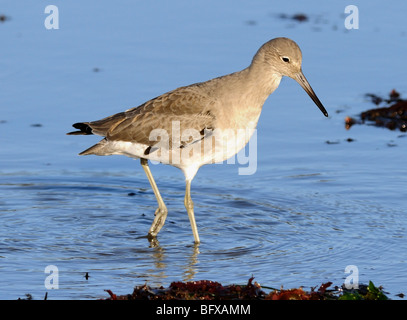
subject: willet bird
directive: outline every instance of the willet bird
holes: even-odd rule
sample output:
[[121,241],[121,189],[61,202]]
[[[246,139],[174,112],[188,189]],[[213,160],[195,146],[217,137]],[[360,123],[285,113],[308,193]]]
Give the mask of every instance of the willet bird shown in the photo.
[[167,215],[167,209],[148,166],[148,159],[177,167],[183,171],[186,181],[184,204],[188,214],[195,242],[200,242],[194,214],[193,202],[191,198],[191,182],[200,167],[210,163],[221,162],[233,156],[247,144],[256,127],[265,100],[278,86],[283,76],[287,76],[297,81],[305,90],[325,116],[329,115],[306,79],[302,71],[302,53],[297,44],[288,38],[275,38],[263,44],[254,56],[250,65],[243,70],[207,81],[178,88],[163,94],[138,106],[97,121],[76,123],[72,126],[80,131],[67,133],[73,135],[99,135],[105,137],[98,143],[79,154],[82,155],[125,155],[140,160],[158,203],[154,220],[148,234],[149,238],[155,238],[165,222]]

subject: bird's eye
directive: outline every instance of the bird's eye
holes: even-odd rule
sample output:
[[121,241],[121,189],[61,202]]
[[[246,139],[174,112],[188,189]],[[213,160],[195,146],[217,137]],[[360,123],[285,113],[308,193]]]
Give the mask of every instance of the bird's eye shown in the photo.
[[288,63],[290,62],[290,59],[288,57],[284,56],[280,58],[285,62]]

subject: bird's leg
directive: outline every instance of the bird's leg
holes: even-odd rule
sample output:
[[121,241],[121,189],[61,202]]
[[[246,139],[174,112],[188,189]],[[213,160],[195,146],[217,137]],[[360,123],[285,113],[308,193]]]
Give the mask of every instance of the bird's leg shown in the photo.
[[151,238],[155,238],[163,226],[165,222],[167,215],[168,211],[166,206],[161,196],[152,174],[148,165],[148,160],[141,157],[140,162],[144,170],[152,188],[157,200],[158,208],[155,212],[155,217],[153,222],[150,228],[148,235]]
[[186,180],[186,188],[184,202],[189,218],[193,234],[195,241],[195,243],[200,243],[200,241],[196,224],[194,213],[193,201],[192,201],[190,193],[191,184],[191,180]]

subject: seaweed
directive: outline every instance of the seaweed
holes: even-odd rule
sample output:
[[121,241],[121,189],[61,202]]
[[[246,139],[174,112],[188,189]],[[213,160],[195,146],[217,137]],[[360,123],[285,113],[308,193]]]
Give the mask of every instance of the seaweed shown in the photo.
[[345,128],[350,129],[355,124],[372,124],[378,127],[383,127],[391,130],[395,130],[397,129],[403,132],[407,132],[407,100],[401,98],[400,93],[393,89],[389,94],[387,98],[381,97],[375,94],[369,93],[365,95],[372,103],[380,107],[361,112],[358,120],[349,116],[345,118]]
[[[131,294],[123,295],[116,295],[110,290],[104,290],[110,294],[106,300],[389,300],[383,291],[382,287],[376,287],[371,280],[368,285],[359,285],[359,289],[348,289],[343,285],[341,288],[336,286],[330,289],[332,282],[327,282],[312,288],[308,292],[301,287],[290,289],[279,289],[268,287],[262,287],[257,282],[253,282],[254,277],[250,277],[246,285],[223,285],[219,282],[207,280],[184,282],[179,281],[171,283],[168,288],[161,287],[157,288],[152,288],[146,284],[135,287]],[[272,289],[267,294],[263,289]]]

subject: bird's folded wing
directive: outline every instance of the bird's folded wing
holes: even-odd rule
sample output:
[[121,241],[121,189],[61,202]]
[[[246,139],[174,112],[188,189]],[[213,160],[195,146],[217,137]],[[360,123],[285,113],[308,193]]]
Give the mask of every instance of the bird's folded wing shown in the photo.
[[134,142],[150,145],[155,143],[154,135],[165,136],[166,133],[174,141],[173,135],[186,136],[198,133],[203,137],[205,129],[214,129],[216,118],[210,110],[216,102],[208,97],[196,92],[193,88],[183,87],[170,92],[153,99],[138,107],[130,109],[124,112],[99,121],[88,123],[94,133],[103,131],[108,128],[104,135],[109,141],[116,140]]

